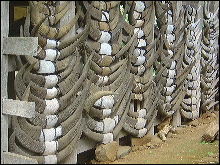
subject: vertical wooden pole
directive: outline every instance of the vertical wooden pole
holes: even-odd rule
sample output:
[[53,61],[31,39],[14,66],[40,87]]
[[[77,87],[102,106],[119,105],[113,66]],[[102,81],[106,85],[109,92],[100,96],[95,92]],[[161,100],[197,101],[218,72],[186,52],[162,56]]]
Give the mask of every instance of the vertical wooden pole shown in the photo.
[[[1,43],[1,165],[3,162],[3,152],[8,152],[8,116],[2,114],[2,105],[3,99],[7,99],[8,98],[7,89],[8,70],[8,57],[3,55],[3,42],[2,42]],[[4,41],[3,40],[4,37],[8,37],[9,29],[9,1],[1,1],[1,41]]]
[[181,125],[181,116],[179,108],[173,115],[173,119],[171,121],[171,125],[175,128]]
[[[60,21],[60,26],[64,26],[65,25],[72,20],[75,16],[75,1],[69,1],[69,4],[71,7]],[[76,145],[75,147],[71,154],[68,156],[63,160],[62,159],[62,163],[67,164],[76,164],[77,162],[77,152]],[[62,38],[71,38],[76,34],[75,25],[74,27],[70,29],[70,31]],[[64,1],[60,1],[60,4],[64,3]]]
[[148,131],[147,134],[150,135],[154,135],[154,122]]
[[137,113],[141,108],[141,104],[140,100],[137,100]]
[[[172,4],[174,8],[174,16],[173,18],[175,22],[179,17],[180,15],[180,11],[183,10],[182,5],[182,1],[173,1]],[[173,114],[171,122],[171,125],[175,127],[176,129],[176,127],[181,125],[181,116],[180,111],[178,108],[174,114]],[[183,20],[181,25],[182,27],[183,25]],[[180,35],[180,37],[184,37],[181,35]],[[181,40],[183,38],[179,39]]]

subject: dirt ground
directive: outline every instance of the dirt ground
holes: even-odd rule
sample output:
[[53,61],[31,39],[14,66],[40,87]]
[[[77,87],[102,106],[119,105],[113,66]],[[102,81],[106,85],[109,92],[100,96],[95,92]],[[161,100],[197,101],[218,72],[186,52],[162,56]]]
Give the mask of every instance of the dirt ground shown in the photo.
[[93,161],[92,164],[219,164],[219,141],[220,140],[216,139],[212,142],[206,143],[202,140],[202,136],[207,127],[209,126],[210,122],[216,120],[219,124],[219,111],[215,111],[212,113],[208,112],[201,115],[201,117],[193,121],[185,123],[179,127],[175,133],[168,133],[167,138],[165,142],[160,141],[160,140],[153,144],[147,144],[145,145],[132,147],[132,149],[129,154],[116,160],[112,162],[101,162]]

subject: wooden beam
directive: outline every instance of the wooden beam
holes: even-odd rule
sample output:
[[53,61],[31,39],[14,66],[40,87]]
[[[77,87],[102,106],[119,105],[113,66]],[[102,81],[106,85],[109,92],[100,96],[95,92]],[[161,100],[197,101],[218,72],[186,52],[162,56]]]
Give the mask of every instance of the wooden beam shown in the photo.
[[35,117],[35,104],[34,102],[30,102],[17,100],[7,99],[3,99],[2,102],[2,113],[6,115],[13,115],[22,117],[29,118]]
[[37,160],[35,159],[34,159],[24,156],[9,152],[3,152],[3,164],[38,164]]
[[29,2],[27,1],[10,1],[10,6],[28,6],[29,4]]
[[4,37],[3,40],[3,54],[18,55],[25,55],[36,56],[37,54],[38,41],[38,37]]

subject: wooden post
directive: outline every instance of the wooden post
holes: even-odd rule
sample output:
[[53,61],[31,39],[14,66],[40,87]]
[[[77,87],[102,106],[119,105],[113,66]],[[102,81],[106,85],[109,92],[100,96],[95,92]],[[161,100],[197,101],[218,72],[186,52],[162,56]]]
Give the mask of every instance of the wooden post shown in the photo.
[[149,135],[154,135],[154,122],[151,127],[149,129],[147,133]]
[[[1,42],[1,163],[3,164],[3,152],[8,152],[8,116],[2,114],[2,100],[8,98],[7,89],[8,68],[8,60],[7,56],[3,56],[3,43]],[[9,30],[9,1],[1,1],[1,40],[2,42],[3,40],[3,38],[8,36]]]
[[[72,20],[75,16],[75,1],[70,1],[68,5],[70,5],[71,6],[69,10],[67,12],[61,19],[59,23],[60,28],[61,27],[65,25]],[[75,148],[69,156],[63,160],[62,159],[62,163],[67,164],[76,164],[77,162],[77,149]],[[71,38],[76,34],[75,31],[75,26],[72,26],[74,27],[70,29],[70,31],[61,39]],[[60,4],[64,3],[64,1],[60,1]],[[82,147],[76,145],[75,147]]]
[[171,125],[175,128],[181,125],[181,116],[179,108],[173,115],[172,117],[173,117],[171,121]]

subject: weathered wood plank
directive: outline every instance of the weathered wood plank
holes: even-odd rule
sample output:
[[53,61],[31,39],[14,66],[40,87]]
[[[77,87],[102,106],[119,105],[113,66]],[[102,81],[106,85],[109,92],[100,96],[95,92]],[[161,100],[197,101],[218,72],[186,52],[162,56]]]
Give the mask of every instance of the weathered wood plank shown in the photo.
[[38,38],[36,37],[4,37],[3,40],[3,54],[20,55],[24,55],[37,56]]
[[37,160],[35,159],[34,159],[20,155],[14,153],[8,152],[3,152],[3,164],[38,164]]
[[8,115],[13,115],[22,117],[31,118],[35,116],[35,104],[34,102],[30,102],[17,100],[7,99],[3,99],[2,102],[2,113]]

